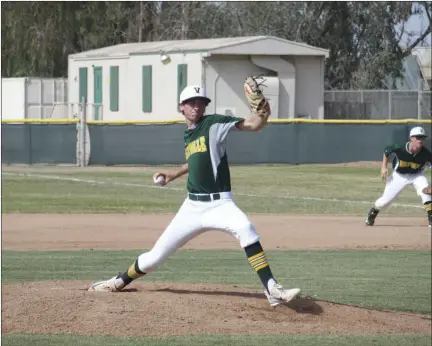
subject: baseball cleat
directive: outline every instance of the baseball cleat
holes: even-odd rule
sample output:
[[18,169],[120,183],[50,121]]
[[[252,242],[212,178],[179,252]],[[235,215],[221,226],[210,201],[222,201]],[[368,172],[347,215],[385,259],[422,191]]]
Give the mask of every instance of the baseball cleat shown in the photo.
[[376,218],[379,212],[379,211],[374,208],[371,208],[368,214],[367,219],[366,218],[365,224],[369,226],[373,226]]
[[93,284],[89,287],[88,291],[105,292],[117,292],[121,291],[122,288],[117,288],[115,283],[118,277],[119,276],[116,276],[112,278],[111,279],[97,282]]
[[273,297],[266,291],[268,290],[264,290],[265,295],[268,300],[269,303],[271,307],[275,307],[281,304],[285,303],[286,302],[281,299]]
[[365,222],[366,225],[369,226],[373,226],[374,224],[374,220],[373,220],[368,217]]
[[289,302],[295,298],[297,297],[301,290],[297,288],[285,290],[280,284],[276,284],[271,288],[269,293],[265,292],[270,305],[274,307],[283,303]]

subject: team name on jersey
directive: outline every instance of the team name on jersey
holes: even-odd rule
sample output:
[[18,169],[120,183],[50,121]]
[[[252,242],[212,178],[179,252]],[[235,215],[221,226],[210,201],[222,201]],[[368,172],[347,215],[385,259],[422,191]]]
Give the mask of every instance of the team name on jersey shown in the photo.
[[186,146],[185,152],[186,160],[188,160],[190,156],[198,152],[205,152],[207,151],[207,147],[205,141],[205,136],[202,136],[197,139],[193,141]]
[[409,167],[415,169],[417,169],[422,166],[421,164],[410,162],[404,161],[400,161],[399,164],[400,167],[403,168]]

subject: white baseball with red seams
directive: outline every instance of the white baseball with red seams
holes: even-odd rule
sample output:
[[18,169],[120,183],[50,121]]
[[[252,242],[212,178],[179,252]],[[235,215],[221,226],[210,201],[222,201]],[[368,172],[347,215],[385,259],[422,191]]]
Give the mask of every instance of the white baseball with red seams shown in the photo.
[[158,185],[163,185],[165,182],[165,177],[163,175],[159,175],[159,176],[153,178],[155,184]]

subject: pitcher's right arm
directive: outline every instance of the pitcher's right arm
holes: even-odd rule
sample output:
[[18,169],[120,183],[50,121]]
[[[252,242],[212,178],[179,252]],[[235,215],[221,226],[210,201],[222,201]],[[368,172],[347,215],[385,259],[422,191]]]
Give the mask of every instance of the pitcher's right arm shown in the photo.
[[161,185],[163,186],[176,179],[180,177],[189,172],[188,163],[186,163],[182,165],[178,170],[169,172],[156,172],[153,176],[153,178],[155,178],[161,175],[165,177],[165,182]]

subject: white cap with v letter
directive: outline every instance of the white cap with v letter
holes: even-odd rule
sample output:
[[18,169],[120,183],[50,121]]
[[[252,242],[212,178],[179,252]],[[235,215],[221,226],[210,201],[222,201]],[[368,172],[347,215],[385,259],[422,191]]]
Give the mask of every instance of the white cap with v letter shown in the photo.
[[186,87],[185,87],[181,93],[180,95],[179,102],[182,103],[188,100],[195,98],[202,98],[206,100],[208,105],[211,101],[206,95],[206,91],[205,88],[204,88],[199,85],[190,85]]

